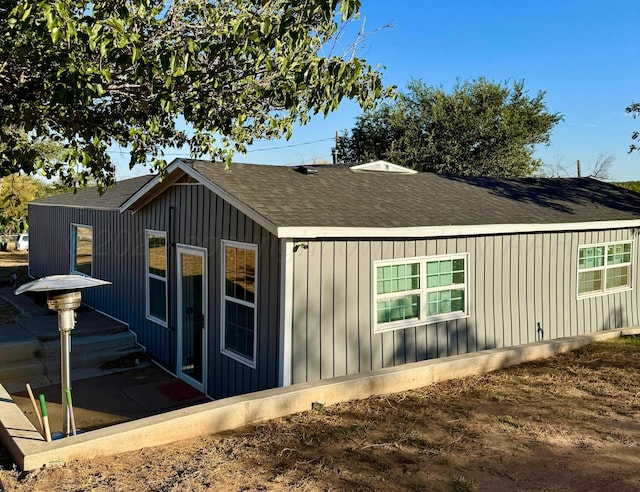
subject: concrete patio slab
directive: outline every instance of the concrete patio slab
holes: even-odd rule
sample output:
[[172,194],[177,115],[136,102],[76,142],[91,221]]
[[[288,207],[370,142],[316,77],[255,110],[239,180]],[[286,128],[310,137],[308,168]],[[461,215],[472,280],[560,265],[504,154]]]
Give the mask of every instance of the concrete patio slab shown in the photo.
[[[211,400],[155,365],[147,365],[140,368],[121,371],[73,381],[73,397],[74,411],[77,428],[83,432],[149,416],[196,403],[206,402]],[[36,399],[40,393],[45,395],[52,433],[62,432],[61,389],[59,384],[33,389]],[[11,397],[34,427],[38,428],[38,420],[24,387],[18,392],[11,393]],[[163,393],[162,388],[173,385],[179,385],[175,390]]]

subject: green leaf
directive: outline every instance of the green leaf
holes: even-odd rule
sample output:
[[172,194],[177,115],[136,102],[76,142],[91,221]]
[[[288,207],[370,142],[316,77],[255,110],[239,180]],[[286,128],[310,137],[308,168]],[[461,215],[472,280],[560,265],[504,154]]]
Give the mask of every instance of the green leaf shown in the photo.
[[23,21],[25,21],[29,16],[33,7],[29,6],[25,8],[23,12],[20,20]]
[[54,27],[51,31],[51,37],[54,44],[59,44],[60,41],[62,37],[62,32],[58,27]]
[[140,58],[141,52],[140,48],[138,46],[134,45],[132,48],[132,62],[134,65],[139,58]]
[[107,19],[106,24],[114,30],[118,32],[119,33],[123,33],[124,31],[124,20],[118,18],[112,17],[111,17]]

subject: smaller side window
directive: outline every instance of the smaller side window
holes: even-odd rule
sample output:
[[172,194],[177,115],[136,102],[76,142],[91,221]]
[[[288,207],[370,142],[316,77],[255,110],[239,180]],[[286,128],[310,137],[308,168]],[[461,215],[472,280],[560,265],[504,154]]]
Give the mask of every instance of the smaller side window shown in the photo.
[[71,235],[71,266],[70,271],[73,273],[88,276],[92,276],[93,237],[93,228],[90,226],[76,224],[72,224]]
[[226,355],[253,368],[256,368],[257,322],[257,260],[258,246],[254,244],[242,243],[223,240],[222,275],[222,319],[221,352]]

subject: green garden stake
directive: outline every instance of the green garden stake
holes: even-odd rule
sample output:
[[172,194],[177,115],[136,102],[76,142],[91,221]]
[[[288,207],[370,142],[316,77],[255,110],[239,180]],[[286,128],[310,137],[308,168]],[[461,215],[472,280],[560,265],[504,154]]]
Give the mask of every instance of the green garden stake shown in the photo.
[[40,407],[44,428],[45,434],[45,438],[47,442],[51,442],[51,434],[47,412],[45,396],[41,393],[39,396],[40,403]]
[[70,388],[66,388],[65,390],[68,409],[68,410],[70,414],[70,419],[72,435],[76,435],[76,430],[75,419],[73,409],[71,393],[71,389]]

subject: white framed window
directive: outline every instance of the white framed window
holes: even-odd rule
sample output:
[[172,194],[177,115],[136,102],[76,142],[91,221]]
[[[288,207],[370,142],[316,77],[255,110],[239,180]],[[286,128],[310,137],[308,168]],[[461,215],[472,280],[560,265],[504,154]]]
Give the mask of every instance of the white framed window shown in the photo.
[[588,297],[607,294],[611,292],[632,289],[631,267],[632,263],[632,241],[618,242],[604,243],[579,246],[578,251],[578,271],[577,294],[578,298]]
[[93,227],[86,225],[71,223],[70,273],[88,276],[92,276],[93,239]]
[[166,232],[146,229],[145,234],[146,280],[146,318],[165,327],[167,326],[167,255]]
[[373,265],[374,331],[376,333],[419,325],[439,322],[468,316],[467,286],[468,282],[468,254],[461,254],[374,261]]
[[226,355],[253,368],[256,368],[257,324],[257,268],[258,244],[253,244],[222,240],[222,290],[221,352]]

